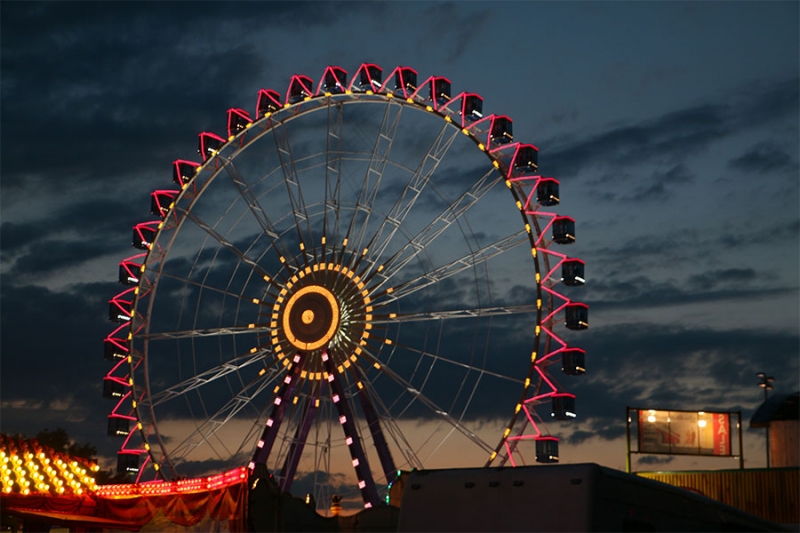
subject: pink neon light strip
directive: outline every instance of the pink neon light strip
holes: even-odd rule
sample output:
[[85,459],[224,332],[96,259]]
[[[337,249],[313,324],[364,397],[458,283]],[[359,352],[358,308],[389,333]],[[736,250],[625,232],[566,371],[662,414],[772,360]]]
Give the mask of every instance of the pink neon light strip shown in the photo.
[[[468,124],[466,115],[464,113],[464,102],[467,97],[474,96],[483,101],[483,99],[478,93],[461,92],[455,96],[439,108],[440,112],[449,116],[460,114],[461,118],[460,125],[462,129],[466,128],[469,129],[478,121],[472,122]],[[458,105],[458,110],[452,109],[451,106],[455,107],[456,102]]]
[[[534,145],[526,143],[513,143],[517,145],[515,152],[509,164],[509,174],[520,170],[516,168],[516,163],[522,148],[526,148],[529,147],[534,149],[534,151],[538,153],[538,148]],[[513,145],[505,145],[507,148]],[[522,173],[524,176],[524,168]]]
[[558,261],[544,277],[546,279],[554,279],[553,275],[558,268],[563,264],[564,260],[563,258]]
[[[524,205],[524,210],[527,214],[531,208],[531,204],[534,198],[539,185],[541,182],[541,178],[536,181],[536,182],[531,189],[527,197],[525,207]],[[538,197],[536,200],[537,207],[532,210],[534,211],[538,211]]]
[[544,286],[541,288],[547,292],[552,295],[564,301],[565,302],[570,303],[571,301],[570,299],[549,287]]
[[555,213],[539,212],[530,212],[526,211],[525,213],[529,215],[533,215],[541,217],[552,218],[545,226],[541,231],[539,236],[536,241],[535,246],[539,247],[542,241],[546,236],[547,232],[553,224],[557,215]]
[[112,343],[116,345],[121,348],[124,348],[127,352],[127,341],[123,338],[112,337],[124,329],[127,329],[129,325],[128,323],[124,323],[119,326],[106,336],[104,340]]
[[[570,304],[568,302],[563,304],[559,307],[542,320],[542,322],[547,322],[552,319],[565,308]],[[543,289],[546,287],[542,287]]]
[[[142,464],[139,468],[139,471],[136,479],[136,483],[139,483],[147,465],[150,460],[150,458],[149,454],[147,454]],[[156,472],[155,476],[158,476],[158,473]]]
[[[449,108],[453,106],[456,101],[460,101],[466,96],[471,93],[462,92],[457,95],[453,97],[440,107],[439,111],[449,115],[451,115],[459,112]],[[457,106],[460,110],[462,105]],[[462,128],[463,126],[463,118],[462,120]]]
[[132,415],[122,415],[117,412],[120,407],[131,395],[132,391],[130,389],[126,394],[121,397],[112,411],[111,416],[122,418],[125,418],[131,420],[135,420],[135,417],[132,417]]
[[[477,137],[482,133],[488,130],[479,130],[478,126],[483,126],[487,121],[490,125],[489,132],[491,131],[491,125],[493,121],[496,116],[495,114],[490,114],[476,121],[465,127],[470,131]],[[487,146],[485,142],[483,146]]]
[[554,340],[560,344],[564,347],[566,347],[567,343],[565,342],[550,330],[544,326],[541,326],[542,330]]
[[536,366],[535,369],[539,374],[543,380],[547,383],[554,393],[557,392],[558,388],[551,382],[540,368],[539,366]]
[[539,359],[539,361],[545,361],[562,352],[565,351],[566,347],[562,347],[550,352]]
[[362,69],[366,74],[369,85],[369,89],[364,90],[370,90],[374,92],[380,92],[380,87],[376,90],[374,85],[374,81],[370,72],[370,68],[373,67],[377,68],[382,74],[383,70],[382,68],[375,64],[369,63],[362,63],[359,67],[350,82],[347,88],[349,91],[353,91],[353,85],[360,82]]
[[[535,431],[529,438],[541,435],[540,429],[537,423],[536,423],[531,415],[530,411],[527,406],[528,405],[523,405],[523,409],[525,410],[526,416],[529,422],[533,427]],[[523,437],[525,436],[520,436]]]
[[[120,366],[127,363],[127,358],[118,361],[111,370],[107,373],[106,377],[111,378],[115,378],[112,375]],[[125,384],[128,385],[127,381]],[[121,379],[123,378],[119,378],[117,379]]]
[[336,66],[327,66],[318,84],[317,90],[315,94],[318,96],[324,94],[324,86],[327,75],[330,71],[332,73],[336,81],[336,83],[341,89],[343,93],[346,89],[346,83],[342,83],[342,79],[341,73],[345,74],[343,75],[345,80],[347,76],[347,71],[340,67]]
[[515,461],[514,460],[510,445],[509,444],[507,439],[504,443],[507,452],[507,456],[512,465],[512,467],[516,467],[517,466]]
[[497,148],[491,148],[491,133],[494,128],[494,125],[497,120],[505,118],[513,125],[513,120],[509,117],[505,115],[492,115],[491,125],[490,126],[487,137],[487,141],[485,145],[490,154],[502,150],[506,150],[520,143],[499,143]]

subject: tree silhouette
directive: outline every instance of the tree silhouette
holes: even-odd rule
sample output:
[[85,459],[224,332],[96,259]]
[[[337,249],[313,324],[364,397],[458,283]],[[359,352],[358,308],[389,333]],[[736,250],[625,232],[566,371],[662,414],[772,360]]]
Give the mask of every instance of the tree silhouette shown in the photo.
[[36,435],[36,439],[40,445],[48,446],[58,452],[65,453],[73,456],[87,459],[91,461],[97,461],[97,448],[93,445],[89,443],[80,444],[72,441],[65,429],[61,428],[57,428],[52,431],[46,428]]

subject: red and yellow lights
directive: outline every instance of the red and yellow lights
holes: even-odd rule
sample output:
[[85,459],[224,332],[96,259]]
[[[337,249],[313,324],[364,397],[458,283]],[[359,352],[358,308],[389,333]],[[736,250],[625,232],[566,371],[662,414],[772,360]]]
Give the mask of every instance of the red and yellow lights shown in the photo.
[[95,492],[97,496],[108,498],[121,498],[134,496],[169,495],[208,491],[224,488],[243,482],[247,478],[246,467],[240,467],[217,475],[176,481],[143,483],[138,484],[108,485],[98,487]]

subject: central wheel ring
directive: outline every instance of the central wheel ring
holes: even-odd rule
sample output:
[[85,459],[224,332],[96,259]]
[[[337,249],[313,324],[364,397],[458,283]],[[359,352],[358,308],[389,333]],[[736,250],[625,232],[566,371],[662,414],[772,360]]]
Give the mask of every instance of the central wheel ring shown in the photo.
[[340,314],[339,305],[333,293],[328,289],[319,285],[308,285],[293,293],[288,300],[283,311],[282,324],[285,337],[295,348],[306,351],[311,351],[321,348],[331,341],[335,334],[339,325]]

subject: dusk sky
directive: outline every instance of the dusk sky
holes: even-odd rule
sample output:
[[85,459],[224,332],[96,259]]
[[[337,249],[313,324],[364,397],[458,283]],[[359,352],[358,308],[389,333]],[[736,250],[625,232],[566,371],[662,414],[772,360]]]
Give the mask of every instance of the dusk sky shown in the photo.
[[[226,110],[239,107],[253,113],[259,88],[272,88],[284,95],[292,74],[305,74],[317,84],[327,65],[341,66],[352,76],[362,63],[380,64],[386,77],[397,65],[414,67],[421,81],[434,74],[452,80],[453,94],[471,90],[484,98],[484,112],[511,116],[515,139],[539,147],[539,172],[561,181],[559,213],[575,218],[577,242],[560,251],[586,261],[586,284],[569,296],[590,305],[589,330],[567,334],[570,344],[586,350],[586,375],[557,377],[566,390],[576,395],[577,419],[548,426],[561,440],[561,463],[593,462],[622,470],[625,465],[625,407],[743,412],[745,467],[764,467],[764,431],[749,429],[749,418],[764,399],[755,373],[774,375],[774,395],[800,389],[800,258],[799,6],[798,2],[534,2],[73,3],[5,2],[0,5],[0,133],[2,137],[0,197],[0,432],[33,435],[45,428],[64,427],[75,440],[96,444],[106,467],[112,467],[119,441],[106,436],[106,417],[114,404],[102,398],[102,381],[111,364],[103,359],[103,339],[116,326],[108,321],[108,300],[125,288],[117,283],[118,262],[139,252],[130,247],[132,225],[151,219],[149,192],[171,188],[173,160],[197,160],[197,134],[206,130],[225,136]],[[634,469],[737,468],[735,459],[649,456]],[[489,391],[476,396],[477,411],[501,431],[515,405],[496,405]],[[505,262],[496,283],[507,288],[530,283],[531,267]],[[460,456],[457,446],[440,463],[482,466],[486,454]],[[471,227],[478,237],[495,231],[486,217],[487,227]],[[422,134],[403,132],[409,148]],[[521,360],[529,358],[529,343],[519,346]]]

